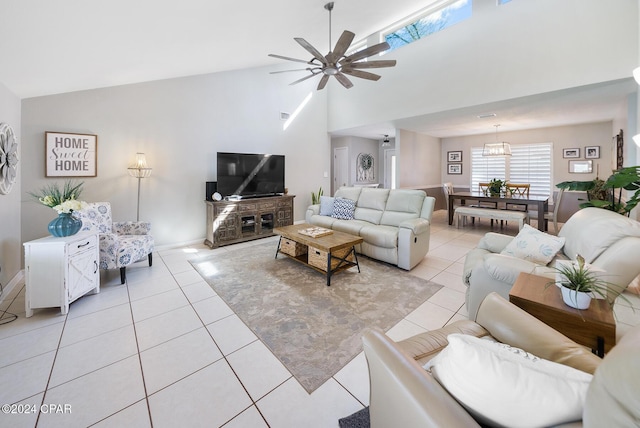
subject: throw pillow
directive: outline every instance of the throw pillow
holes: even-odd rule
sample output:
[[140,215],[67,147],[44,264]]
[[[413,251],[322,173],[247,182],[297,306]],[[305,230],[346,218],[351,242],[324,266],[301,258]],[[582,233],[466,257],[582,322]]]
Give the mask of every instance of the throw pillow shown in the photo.
[[321,196],[320,199],[320,207],[319,214],[325,216],[331,216],[333,212],[334,203],[334,199],[333,197],[325,196]]
[[334,203],[332,217],[337,219],[341,219],[350,220],[354,218],[355,206],[355,201],[349,199],[339,198],[335,198]]
[[547,265],[562,248],[565,243],[565,238],[555,236],[542,232],[526,224],[513,240],[502,250],[500,254],[506,255],[530,261],[537,264]]
[[588,388],[593,376],[568,366],[542,359],[520,349],[504,344],[461,334],[450,334],[448,338],[449,344],[433,359],[428,362],[424,367],[429,370],[442,386],[480,422],[484,424],[514,427],[529,427],[552,426],[582,419],[582,412]]

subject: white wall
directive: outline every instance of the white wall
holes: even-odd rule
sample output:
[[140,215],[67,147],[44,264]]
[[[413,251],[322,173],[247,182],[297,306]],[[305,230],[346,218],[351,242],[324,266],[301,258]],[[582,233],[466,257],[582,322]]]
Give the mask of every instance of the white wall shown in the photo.
[[417,188],[440,187],[441,182],[441,146],[440,139],[422,134],[404,130],[397,130],[396,137],[396,150],[398,166],[397,176],[398,188]]
[[[500,132],[498,139],[513,144],[544,143],[549,142],[553,143],[553,172],[552,183],[556,184],[563,181],[587,181],[596,177],[596,166],[599,166],[600,178],[606,179],[612,172],[612,154],[615,144],[613,137],[620,131],[610,122],[597,123],[557,127],[553,127],[511,132]],[[441,156],[442,170],[441,182],[451,181],[457,187],[469,187],[471,179],[471,147],[482,147],[485,142],[495,142],[495,133],[481,135],[446,138],[442,138],[442,152]],[[584,160],[585,146],[600,146],[601,159],[594,159],[594,174],[569,174],[568,169],[568,159],[562,158],[563,148],[580,148],[580,159]],[[448,175],[446,168],[446,151],[463,150],[463,175]]]
[[380,70],[381,81],[370,82],[359,79],[348,92],[335,85],[328,88],[330,92],[329,132],[333,132],[374,123],[444,111],[630,77],[632,71],[638,64],[638,0],[618,0],[612,2],[597,0],[556,0],[514,1],[502,6],[496,6],[496,0],[474,0],[472,18],[385,55],[385,59],[398,59],[397,67]]
[[[135,220],[137,181],[126,173],[137,151],[145,152],[153,174],[142,181],[140,218],[152,222],[152,229],[157,245],[169,245],[205,239],[205,181],[216,181],[216,151],[282,154],[286,156],[286,184],[290,194],[296,195],[294,212],[295,220],[302,220],[310,200],[310,192],[320,185],[328,189],[329,179],[323,177],[323,172],[330,170],[330,147],[326,118],[327,105],[326,92],[315,92],[314,82],[288,86],[286,78],[270,75],[271,67],[234,71],[26,99],[22,103],[23,165],[22,186],[25,192],[39,189],[55,179],[44,177],[44,131],[50,131],[98,134],[98,175],[94,178],[83,178],[85,189],[82,199],[90,201],[111,201],[115,220]],[[22,210],[22,240],[26,241],[47,235],[46,225],[54,216],[54,212],[24,196]],[[279,112],[293,113],[310,92],[313,97],[288,128],[284,131]]]
[[25,164],[24,153],[21,137],[21,122],[20,99],[0,82],[0,123],[7,123],[12,127],[18,143],[18,152],[19,160],[16,181],[8,195],[0,195],[0,268],[0,283],[6,288],[7,284],[20,272],[22,248],[20,234],[21,219],[20,214],[20,206],[22,182],[20,175],[22,169]]

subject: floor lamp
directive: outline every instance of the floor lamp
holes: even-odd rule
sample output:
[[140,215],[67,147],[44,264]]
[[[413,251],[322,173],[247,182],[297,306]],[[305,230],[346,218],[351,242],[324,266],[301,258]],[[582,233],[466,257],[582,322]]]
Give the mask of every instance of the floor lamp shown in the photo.
[[128,168],[129,175],[138,179],[137,200],[137,214],[136,221],[139,221],[140,193],[140,187],[141,179],[149,177],[151,173],[152,169],[147,166],[146,158],[144,153],[136,153],[136,159],[134,164]]

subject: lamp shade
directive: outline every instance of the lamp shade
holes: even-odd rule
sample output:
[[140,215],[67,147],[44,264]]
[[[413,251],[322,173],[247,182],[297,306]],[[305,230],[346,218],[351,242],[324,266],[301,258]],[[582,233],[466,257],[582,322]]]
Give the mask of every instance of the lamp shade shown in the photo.
[[512,154],[511,151],[510,143],[506,142],[498,142],[496,143],[485,143],[483,149],[482,156],[509,156]]
[[145,178],[150,176],[152,169],[147,166],[146,158],[144,153],[136,153],[136,157],[135,161],[128,169],[129,175],[138,178]]
[[640,147],[640,134],[636,134],[636,135],[632,137],[633,140],[638,147]]

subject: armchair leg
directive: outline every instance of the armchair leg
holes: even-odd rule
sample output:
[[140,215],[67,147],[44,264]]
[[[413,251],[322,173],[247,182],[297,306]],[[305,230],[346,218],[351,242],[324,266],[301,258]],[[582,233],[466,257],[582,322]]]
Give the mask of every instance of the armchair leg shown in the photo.
[[124,284],[126,279],[126,267],[121,267],[120,270],[121,284]]
[[149,266],[152,266],[152,253],[150,253],[149,252],[148,257]]

